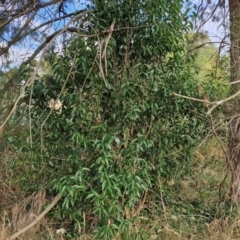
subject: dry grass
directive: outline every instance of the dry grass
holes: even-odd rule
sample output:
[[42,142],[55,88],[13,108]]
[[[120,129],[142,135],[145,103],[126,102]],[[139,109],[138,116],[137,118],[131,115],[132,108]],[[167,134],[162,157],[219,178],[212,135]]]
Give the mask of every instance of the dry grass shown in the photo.
[[[16,203],[14,207],[12,208],[11,213],[11,220],[14,231],[15,232],[19,231],[28,225],[35,220],[35,219],[41,212],[46,201],[45,196],[45,190],[41,190],[31,196],[26,198],[22,203]],[[41,223],[40,222],[37,224],[24,234],[28,236],[33,236],[35,232],[36,232],[40,229],[40,225]]]
[[240,220],[238,217],[233,220],[231,220],[228,218],[221,220],[216,219],[209,224],[207,226],[208,230],[206,233],[206,238],[207,236],[209,240],[240,240],[240,230],[239,232],[240,226]]
[[[12,204],[7,205],[7,200],[11,199],[10,193],[6,199],[6,194],[10,188],[9,186],[4,193],[3,188],[1,193],[3,194],[5,193],[5,203],[3,202],[3,206],[1,206],[1,209],[5,209],[2,212],[1,226],[2,234],[2,239],[7,239],[6,237],[12,232],[16,232],[22,229],[33,221],[41,212],[46,200],[45,197],[45,191],[41,190],[31,196],[26,197],[22,199],[16,199],[14,194],[13,198],[15,199],[15,203],[8,201]],[[33,227],[22,236],[25,240],[27,238],[31,238],[40,228],[41,224],[44,224],[44,220],[40,223],[39,223]],[[13,190],[9,192],[13,194]],[[26,195],[24,192],[22,195]]]
[[10,233],[8,229],[9,228],[7,222],[6,217],[5,213],[6,215],[6,212],[4,212],[3,211],[2,216],[0,227],[0,240],[5,240],[9,239],[10,235]]

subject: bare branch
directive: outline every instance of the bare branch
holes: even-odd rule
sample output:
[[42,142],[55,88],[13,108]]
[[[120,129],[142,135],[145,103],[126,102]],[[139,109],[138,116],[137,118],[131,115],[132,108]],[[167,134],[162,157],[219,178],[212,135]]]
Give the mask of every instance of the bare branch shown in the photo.
[[7,47],[3,48],[2,49],[0,52],[0,56],[7,52],[10,48],[13,45],[18,41],[22,39],[21,33],[25,30],[36,15],[36,11],[25,23],[15,36],[10,42],[9,42]]
[[[16,9],[14,14],[10,15],[11,18],[6,21],[4,21],[1,25],[0,23],[0,28],[2,28],[4,27],[15,20],[16,19],[22,16],[29,14],[29,13],[37,11],[48,6],[53,5],[61,1],[59,0],[51,0],[53,1],[42,3],[36,4],[36,5],[30,1],[27,2],[29,3],[25,6],[20,8],[20,9],[17,10]],[[9,18],[9,14],[7,12],[8,16]]]
[[200,99],[186,96],[184,95],[178,94],[174,92],[172,94],[175,96],[191,100],[204,103],[211,104],[217,104],[217,102],[211,102],[207,100]]
[[24,33],[24,37],[33,32],[35,32],[41,28],[49,24],[52,24],[54,22],[60,21],[73,16],[78,14],[84,11],[82,11],[81,9],[81,11],[73,12],[69,14],[64,15],[60,17],[52,19],[46,22],[45,22],[34,28],[29,30],[25,35]]
[[240,89],[239,91],[232,95],[224,99],[217,101],[215,101],[211,102],[206,100],[200,99],[195,98],[186,96],[184,95],[178,94],[174,92],[173,91],[173,95],[179,97],[191,100],[200,102],[210,104],[208,105],[213,105],[212,108],[209,109],[207,113],[207,115],[210,115],[215,108],[220,105],[221,105],[226,102],[235,98],[240,95]]

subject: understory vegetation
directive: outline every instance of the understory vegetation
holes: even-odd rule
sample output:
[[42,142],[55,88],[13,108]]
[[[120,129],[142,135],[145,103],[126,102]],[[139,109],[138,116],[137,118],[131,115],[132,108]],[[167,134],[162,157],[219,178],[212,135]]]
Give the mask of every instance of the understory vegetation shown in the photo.
[[[191,173],[179,178],[181,171],[175,172],[170,179],[166,180],[161,179],[158,183],[155,191],[150,190],[139,199],[135,208],[130,211],[125,213],[132,223],[122,238],[129,239],[234,239],[238,239],[240,221],[237,210],[231,208],[228,202],[229,180],[225,167],[225,156],[219,144],[213,136],[205,139],[195,150],[190,163]],[[3,196],[1,203],[1,208],[6,210],[2,216],[1,227],[1,239],[7,239],[11,231],[12,225],[25,224],[29,221],[28,217],[30,213],[34,213],[38,207],[42,208],[47,201],[51,201],[51,198],[47,197],[41,192],[36,193],[41,197],[37,198],[29,192],[21,190],[16,184],[9,183],[6,179],[12,179],[12,173],[9,169],[9,155],[13,154],[5,150],[5,166],[1,168],[1,196]],[[72,222],[67,218],[61,219],[51,214],[38,225],[24,235],[21,239],[62,239],[65,234],[61,235],[61,229],[68,231],[72,228]],[[83,224],[79,224],[77,228],[79,235],[78,239],[93,239],[94,235],[92,232],[97,220],[95,216],[89,211],[84,211]],[[115,239],[121,239],[116,233]],[[16,215],[9,216],[9,212]],[[18,221],[27,221],[22,223]],[[59,208],[54,211],[58,212]]]

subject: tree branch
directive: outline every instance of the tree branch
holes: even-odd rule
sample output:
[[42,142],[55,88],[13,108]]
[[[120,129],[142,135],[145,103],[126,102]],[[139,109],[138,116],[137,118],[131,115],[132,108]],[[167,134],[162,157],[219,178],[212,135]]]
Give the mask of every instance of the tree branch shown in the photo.
[[22,39],[21,33],[27,28],[29,24],[33,19],[36,15],[37,12],[35,12],[25,23],[14,37],[8,44],[4,49],[3,47],[1,51],[0,52],[0,56],[7,52],[11,47],[13,45],[17,42]]
[[[48,6],[53,5],[61,1],[59,0],[52,0],[52,1],[39,4],[34,5],[30,0],[24,9],[24,7],[22,7],[19,9],[13,14],[12,14],[10,19],[6,21],[1,24],[0,23],[0,28],[2,28],[9,24],[10,23],[14,20],[24,15],[27,15],[28,13],[37,11]],[[7,15],[9,16],[8,12],[7,10]]]
[[[87,12],[92,12],[89,10],[85,12],[77,15],[72,18],[66,25],[63,29],[54,34],[54,36],[50,35],[47,42],[46,41],[44,46],[47,45],[40,57],[40,59],[34,71],[27,81],[25,85],[22,88],[22,92],[24,93],[26,88],[30,86],[33,83],[36,76],[37,72],[40,67],[41,63],[46,52],[50,46],[51,43],[62,33],[67,30],[71,23],[82,17],[83,15],[89,13]],[[8,116],[5,120],[0,127],[0,131],[4,126],[6,122],[7,122],[14,112],[16,108],[18,103],[22,97],[22,94],[20,94],[16,100],[12,109]],[[43,46],[41,49],[37,49],[38,51],[34,53],[31,57],[33,57],[37,55],[43,48]],[[25,63],[26,65],[26,62],[29,62],[29,58]]]
[[209,109],[207,113],[207,115],[210,115],[215,108],[220,105],[221,105],[226,102],[240,95],[240,89],[239,91],[232,95],[224,99],[217,101],[215,101],[211,102],[207,100],[199,99],[191,97],[190,97],[173,92],[173,95],[179,97],[191,100],[200,102],[210,104],[208,105],[213,105],[212,108]]
[[186,96],[184,95],[178,94],[174,92],[172,94],[175,96],[191,100],[200,102],[210,104],[217,104],[217,102],[211,102],[207,100],[200,99]]
[[73,12],[62,16],[57,18],[55,18],[43,23],[38,26],[34,28],[29,30],[24,36],[26,36],[31,33],[34,32],[35,32],[39,29],[49,24],[52,24],[54,22],[63,20],[69,17],[71,17],[84,11],[82,10],[74,12]]

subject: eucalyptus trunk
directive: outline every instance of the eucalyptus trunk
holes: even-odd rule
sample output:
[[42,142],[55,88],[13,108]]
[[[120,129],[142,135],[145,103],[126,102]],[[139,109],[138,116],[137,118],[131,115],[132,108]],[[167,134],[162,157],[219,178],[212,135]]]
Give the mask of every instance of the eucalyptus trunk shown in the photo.
[[[231,120],[229,126],[229,132],[228,153],[228,157],[227,161],[229,169],[231,173],[231,188],[230,195],[231,203],[234,205],[238,203],[240,199],[240,127],[239,106],[240,102],[238,97],[232,103]],[[230,29],[231,47],[230,55],[231,75],[230,82],[235,82],[240,80],[240,0],[229,0],[230,25]],[[239,84],[231,84],[230,94],[234,93],[240,89]]]

